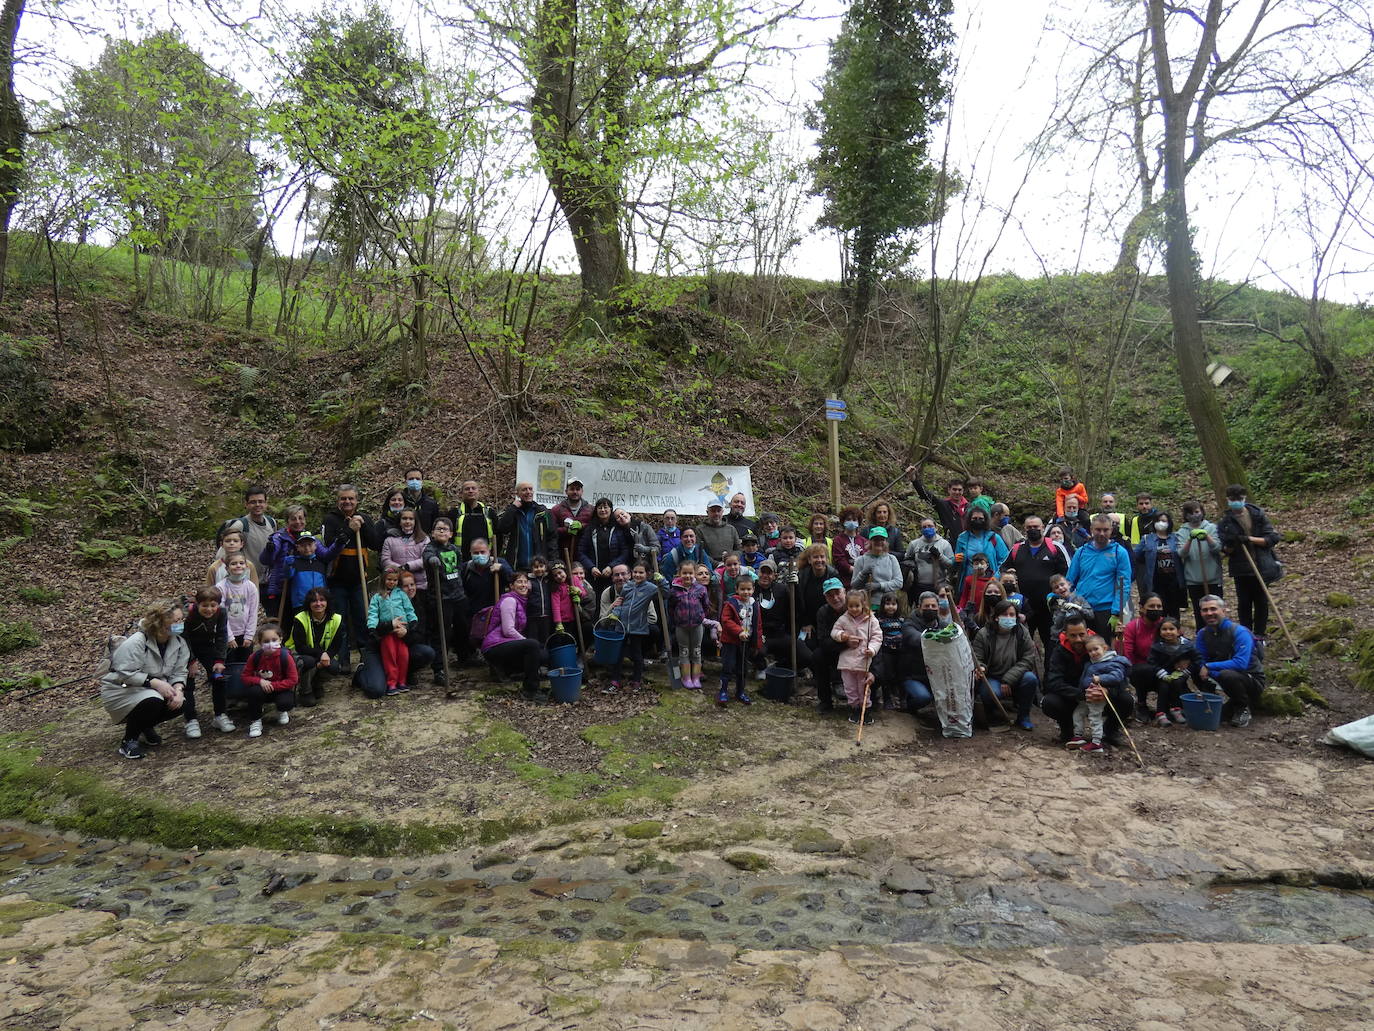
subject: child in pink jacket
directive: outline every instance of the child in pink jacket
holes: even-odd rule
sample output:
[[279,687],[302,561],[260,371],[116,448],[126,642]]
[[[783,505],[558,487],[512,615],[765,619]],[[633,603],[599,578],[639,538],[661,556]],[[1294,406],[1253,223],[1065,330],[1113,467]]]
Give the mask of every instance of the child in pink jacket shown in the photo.
[[[867,592],[860,590],[850,590],[846,597],[846,612],[836,620],[831,636],[844,646],[837,663],[850,707],[849,722],[857,724],[864,706],[865,694],[875,678],[869,671],[869,665],[882,647],[882,628],[870,609]],[[867,726],[876,720],[871,705],[862,719]]]

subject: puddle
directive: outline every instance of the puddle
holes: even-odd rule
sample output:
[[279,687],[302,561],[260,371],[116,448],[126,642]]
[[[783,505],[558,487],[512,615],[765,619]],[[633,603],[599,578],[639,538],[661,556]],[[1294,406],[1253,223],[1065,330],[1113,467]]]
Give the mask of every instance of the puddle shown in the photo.
[[1125,944],[1175,940],[1288,944],[1341,943],[1374,950],[1374,892],[1264,885],[1218,888],[1102,880],[1081,886],[1053,879],[992,884],[932,878],[931,892],[895,893],[870,880],[754,874],[712,876],[702,873],[572,879],[573,862],[548,852],[477,872],[430,860],[360,861],[333,873],[311,868],[307,857],[269,867],[261,859],[194,856],[139,845],[69,838],[0,825],[0,891],[158,922],[262,924],[291,929],[394,933],[421,937],[466,935],[502,940],[520,939],[633,941],[664,937],[757,947],[819,949],[838,944],[926,943],[996,948],[1074,944]]

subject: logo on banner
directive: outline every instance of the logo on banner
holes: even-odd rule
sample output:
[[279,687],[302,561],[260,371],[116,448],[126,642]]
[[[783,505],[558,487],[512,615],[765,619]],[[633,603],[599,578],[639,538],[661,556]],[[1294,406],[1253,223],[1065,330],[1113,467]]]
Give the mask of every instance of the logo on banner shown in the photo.
[[563,466],[555,465],[539,464],[537,477],[538,483],[538,491],[546,493],[561,493],[565,492],[566,471]]
[[713,475],[709,484],[698,489],[707,492],[714,500],[718,500],[724,507],[727,502],[727,496],[733,483],[732,479],[728,478],[722,473],[718,471]]

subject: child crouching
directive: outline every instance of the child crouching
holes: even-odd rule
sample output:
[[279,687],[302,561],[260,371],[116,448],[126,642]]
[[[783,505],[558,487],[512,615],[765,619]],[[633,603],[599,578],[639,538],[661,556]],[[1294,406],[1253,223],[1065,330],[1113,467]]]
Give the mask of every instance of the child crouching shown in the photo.
[[245,700],[250,722],[248,737],[254,738],[262,736],[264,703],[271,702],[277,709],[277,723],[284,726],[290,722],[290,710],[296,706],[295,689],[298,679],[297,667],[290,652],[283,647],[280,627],[274,622],[266,622],[257,635],[256,648],[249,657],[241,677],[241,697]]

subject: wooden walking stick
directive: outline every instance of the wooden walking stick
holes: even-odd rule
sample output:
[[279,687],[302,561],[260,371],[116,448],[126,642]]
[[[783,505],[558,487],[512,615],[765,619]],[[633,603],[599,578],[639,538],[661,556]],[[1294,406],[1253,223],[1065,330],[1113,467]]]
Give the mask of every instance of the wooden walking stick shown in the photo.
[[798,582],[795,563],[789,563],[788,577],[790,645],[791,649],[791,666],[793,673],[794,690],[799,678],[799,672],[797,664],[797,650],[798,636],[796,624],[795,605],[795,595]]
[[[673,689],[682,689],[683,685],[681,671],[680,660],[673,657],[667,624],[666,600],[660,602],[660,621],[665,651],[667,656],[670,684]],[[656,554],[650,554],[651,562],[655,579],[655,585],[658,586],[658,564]]]
[[1012,727],[1012,720],[1008,712],[1001,702],[998,691],[993,688],[985,673],[976,673],[977,678],[984,685],[1006,723],[996,726],[989,726],[989,733],[1004,733],[1010,731]]
[[1299,650],[1292,636],[1280,611],[1275,603],[1267,584],[1261,576],[1256,562],[1248,544],[1242,544],[1242,548],[1270,606],[1273,610],[1292,652],[1295,659],[1301,659]]
[[450,681],[450,671],[445,628],[446,616],[438,574],[442,569],[442,562],[437,562],[431,567],[432,585],[434,589],[434,600],[438,630],[439,645],[442,659],[446,690],[445,697],[452,697],[454,693],[453,687]]
[[869,679],[872,655],[867,655],[864,672],[865,676],[864,694],[861,705],[856,742],[856,747],[861,747],[866,713],[869,707],[870,693]]
[[366,566],[360,530],[355,530],[355,545],[360,577],[364,599],[364,611],[369,607],[370,601],[368,594],[366,572]]
[[[580,606],[573,601],[573,619],[579,647],[579,655],[580,661],[585,661],[585,654],[586,650],[583,630],[581,626],[581,615]],[[569,594],[569,599],[572,603],[572,592],[571,569],[572,565],[570,549],[565,549],[565,561],[568,574]]]
[[485,633],[490,634],[500,598],[499,593],[499,584],[500,558],[492,552],[491,556],[493,584],[493,601],[490,609]]
[[1104,688],[1104,697],[1113,715],[1117,720],[1120,728],[1125,735],[1134,753],[1140,768],[1144,768],[1143,760],[1124,721],[1116,709],[1110,697],[1110,692]]

